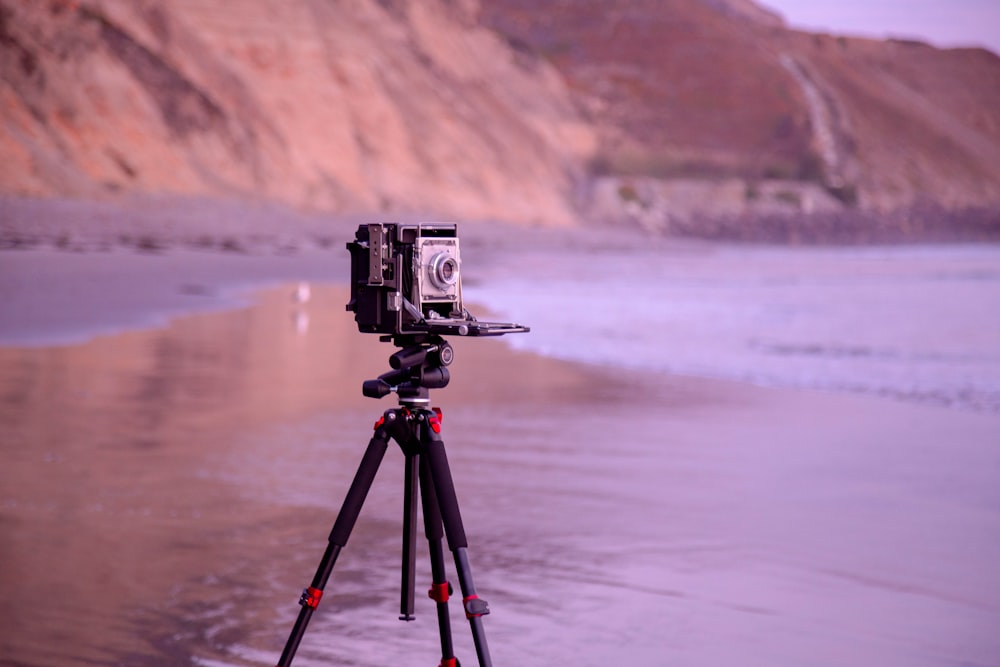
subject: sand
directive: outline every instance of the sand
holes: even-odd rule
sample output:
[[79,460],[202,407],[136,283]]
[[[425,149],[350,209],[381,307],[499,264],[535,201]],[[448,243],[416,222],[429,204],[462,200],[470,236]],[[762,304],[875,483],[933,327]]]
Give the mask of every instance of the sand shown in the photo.
[[[694,378],[637,375],[512,351],[502,340],[459,340],[451,386],[437,391],[478,587],[493,609],[485,624],[496,664],[657,665],[1000,665],[1000,484],[1000,417],[863,396],[776,389]],[[394,402],[361,397],[360,382],[386,370],[390,346],[355,331],[345,304],[346,252],[303,246],[293,255],[168,248],[153,254],[117,247],[105,252],[38,249],[0,252],[0,414],[3,469],[0,478],[0,657],[10,665],[156,664],[247,665],[274,664],[297,612],[296,600],[318,564],[333,519],[377,417]],[[391,450],[295,664],[437,664],[433,603],[424,598],[426,558],[418,560],[418,621],[397,622],[401,456]],[[468,633],[456,612],[453,622],[463,664],[475,664]],[[303,278],[313,284],[308,304],[293,300],[294,285]],[[504,251],[477,230],[479,253]]]

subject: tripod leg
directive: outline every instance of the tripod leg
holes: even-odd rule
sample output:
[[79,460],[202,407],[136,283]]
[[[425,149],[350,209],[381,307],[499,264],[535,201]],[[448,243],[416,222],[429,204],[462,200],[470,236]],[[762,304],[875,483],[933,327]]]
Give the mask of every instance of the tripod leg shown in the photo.
[[421,457],[420,476],[420,491],[424,516],[425,534],[429,545],[432,574],[432,585],[427,595],[437,602],[437,612],[441,644],[442,660],[439,667],[452,667],[457,664],[455,657],[447,602],[452,592],[451,586],[446,577],[444,551],[443,547],[444,533],[439,504],[435,493],[429,465],[426,457]]
[[367,448],[335,522],[329,538],[329,543],[309,588],[304,590],[299,603],[302,607],[281,655],[278,667],[288,667],[293,659],[311,616],[317,607],[340,551],[346,544],[387,449],[389,435],[385,427],[380,423]]
[[463,596],[463,605],[471,627],[480,667],[491,667],[492,665],[482,620],[482,616],[489,613],[488,603],[478,597],[473,581],[467,551],[467,542],[461,517],[456,493],[443,442],[440,436],[440,423],[438,415],[428,416],[428,427],[422,431],[427,444],[424,456],[428,461],[428,465],[450,549],[454,555],[458,577]]
[[405,458],[403,530],[401,584],[400,615],[400,620],[409,621],[415,620],[414,611],[415,596],[414,591],[416,550],[416,531],[417,509],[416,505],[418,486],[417,481],[418,477],[419,455],[415,454],[407,454]]

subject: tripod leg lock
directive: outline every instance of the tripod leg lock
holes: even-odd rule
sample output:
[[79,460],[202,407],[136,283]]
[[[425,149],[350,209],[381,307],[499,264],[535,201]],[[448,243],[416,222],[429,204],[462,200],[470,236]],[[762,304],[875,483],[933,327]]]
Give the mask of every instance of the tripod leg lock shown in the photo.
[[304,589],[299,601],[300,606],[316,609],[318,606],[323,594],[322,590],[313,587],[309,587]]
[[428,597],[439,603],[447,603],[453,591],[451,584],[446,581],[441,583],[434,583],[428,591]]
[[433,412],[428,419],[429,425],[435,434],[440,434],[443,420],[443,413],[439,407],[432,408]]
[[489,614],[490,612],[488,604],[485,600],[480,599],[477,595],[472,595],[463,599],[463,604],[466,613],[466,617],[470,619],[476,617],[480,617]]

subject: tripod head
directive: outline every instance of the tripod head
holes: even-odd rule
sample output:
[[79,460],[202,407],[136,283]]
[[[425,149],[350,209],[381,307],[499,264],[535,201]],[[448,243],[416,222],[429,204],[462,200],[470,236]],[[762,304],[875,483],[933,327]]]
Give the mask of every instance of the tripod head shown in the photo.
[[454,359],[454,349],[444,338],[436,334],[420,334],[399,334],[381,337],[384,342],[391,341],[401,349],[390,356],[389,363],[394,370],[379,375],[377,379],[364,381],[363,386],[363,395],[372,398],[381,398],[395,391],[401,405],[429,404],[429,389],[446,387],[450,380],[450,375],[446,366],[450,365]]

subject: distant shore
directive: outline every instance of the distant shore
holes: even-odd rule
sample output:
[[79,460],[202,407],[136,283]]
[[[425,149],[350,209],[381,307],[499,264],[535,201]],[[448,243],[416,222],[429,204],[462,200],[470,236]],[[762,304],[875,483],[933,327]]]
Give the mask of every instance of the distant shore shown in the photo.
[[849,209],[801,214],[760,214],[746,217],[734,216],[707,217],[703,216],[667,222],[666,233],[680,237],[729,242],[764,243],[787,245],[850,245],[1000,242],[1000,208],[969,208],[953,211],[931,203],[885,212]]
[[[0,196],[0,251],[47,248],[72,252],[126,250],[155,254],[170,249],[261,255],[290,255],[309,250],[340,250],[358,223],[376,220],[395,221],[441,220],[436,214],[341,214],[299,211],[277,203],[179,197],[168,195],[129,195],[100,201],[65,198],[40,198]],[[786,245],[861,245],[1000,242],[1000,208],[945,209],[937,205],[925,204],[883,213],[854,209],[803,214],[775,213],[665,216],[652,222],[626,212],[581,224],[578,231],[597,243],[616,236],[644,237],[652,242],[693,241]],[[531,234],[532,242],[543,242],[559,232],[540,226],[525,226],[496,221],[470,221],[462,228],[489,243],[509,233]],[[494,234],[486,228],[501,230]]]
[[[375,220],[416,221],[437,219],[431,215],[339,215],[297,211],[279,204],[145,195],[133,195],[100,201],[50,198],[0,197],[0,283],[5,301],[0,311],[0,345],[75,343],[94,334],[162,324],[165,317],[239,304],[254,288],[299,280],[344,283],[350,269],[343,243],[352,238],[358,224]],[[633,220],[585,224],[573,230],[517,225],[495,221],[462,222],[463,252],[469,266],[465,277],[475,279],[478,264],[529,248],[594,248],[713,243],[784,245],[843,245],[969,242],[1000,242],[1000,213],[986,210],[947,213],[931,206],[883,216],[860,212],[815,214],[801,219],[784,216],[674,220],[661,231],[650,231]]]

